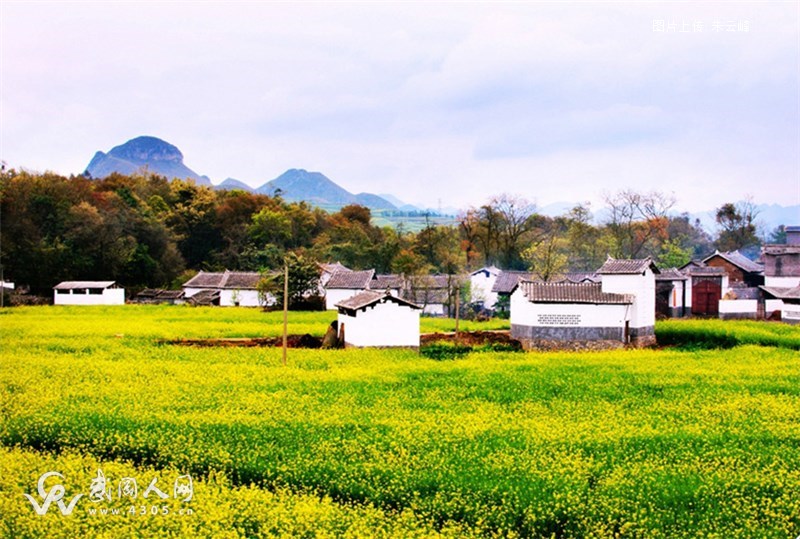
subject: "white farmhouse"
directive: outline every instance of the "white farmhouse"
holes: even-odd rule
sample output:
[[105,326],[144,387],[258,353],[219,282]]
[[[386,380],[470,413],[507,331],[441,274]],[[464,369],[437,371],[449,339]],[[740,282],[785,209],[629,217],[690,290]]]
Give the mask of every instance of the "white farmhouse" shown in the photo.
[[364,291],[337,303],[339,333],[343,335],[345,347],[404,347],[418,349],[420,344],[420,315],[421,307],[384,291]]
[[501,270],[494,266],[487,266],[475,271],[470,274],[470,283],[471,303],[482,303],[483,307],[490,310],[494,309],[495,304],[497,300],[497,293],[492,290]]
[[587,282],[577,283],[568,282],[550,283],[521,280],[512,291],[510,301],[511,335],[527,348],[536,347],[555,341],[585,343],[593,341],[605,341],[611,345],[624,345],[645,346],[655,343],[654,325],[655,321],[655,275],[658,270],[650,259],[638,260],[616,260],[610,258],[597,273],[602,278],[600,283]]
[[266,298],[260,297],[257,286],[261,276],[258,272],[234,272],[226,270],[225,272],[200,272],[191,279],[182,285],[186,300],[195,304],[208,304],[224,306],[237,306],[256,307],[275,304],[275,298],[269,294]]
[[373,279],[375,272],[374,270],[354,271],[335,271],[328,280],[325,286],[325,298],[327,310],[335,310],[338,303],[370,288],[370,284]]
[[125,292],[123,288],[117,286],[114,281],[68,281],[60,283],[54,287],[54,305],[123,305],[125,302]]

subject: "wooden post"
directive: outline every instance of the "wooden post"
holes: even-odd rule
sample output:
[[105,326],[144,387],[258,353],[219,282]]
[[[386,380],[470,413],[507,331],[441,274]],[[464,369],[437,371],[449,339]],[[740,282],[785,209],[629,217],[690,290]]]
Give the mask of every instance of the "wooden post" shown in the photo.
[[288,278],[289,276],[288,263],[285,263],[284,282],[283,323],[282,350],[282,360],[284,366],[287,362],[287,342],[288,320]]
[[460,291],[458,286],[456,287],[455,308],[455,342],[458,343],[459,337],[459,326],[460,304]]

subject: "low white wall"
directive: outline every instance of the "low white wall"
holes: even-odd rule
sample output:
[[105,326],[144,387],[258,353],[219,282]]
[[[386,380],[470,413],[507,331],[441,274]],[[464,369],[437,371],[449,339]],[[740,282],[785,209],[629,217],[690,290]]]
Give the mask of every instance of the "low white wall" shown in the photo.
[[335,304],[354,296],[363,290],[351,289],[329,289],[325,291],[326,310],[336,310]]
[[420,312],[416,309],[388,302],[379,304],[365,310],[358,310],[355,317],[339,313],[338,318],[339,328],[343,323],[346,345],[360,347],[420,347]]
[[104,289],[102,294],[91,294],[85,293],[75,294],[73,290],[68,290],[69,293],[61,293],[57,290],[54,291],[54,305],[123,305],[125,302],[124,289],[120,288],[114,289]]
[[785,277],[765,276],[765,286],[772,287],[792,288],[800,286],[800,277]]
[[766,299],[765,302],[765,316],[769,317],[777,311],[782,311],[784,307],[784,303],[782,300],[770,299]]
[[249,289],[244,290],[224,289],[220,291],[220,306],[236,306],[236,300],[238,300],[238,306],[247,307],[256,307],[261,306],[258,295],[258,291]]
[[510,308],[510,321],[512,325],[548,327],[583,327],[598,328],[619,327],[624,328],[626,319],[630,316],[629,305],[562,304],[558,303],[530,303],[519,288],[511,295]]
[[719,302],[719,315],[730,314],[751,314],[755,315],[757,312],[758,300],[729,300],[721,299]]
[[471,302],[484,301],[484,307],[488,309],[493,309],[497,300],[497,294],[491,291],[497,278],[495,275],[489,274],[488,276],[483,272],[470,276],[471,298]]
[[782,310],[782,321],[789,323],[796,324],[800,324],[800,305],[794,304],[785,304]]

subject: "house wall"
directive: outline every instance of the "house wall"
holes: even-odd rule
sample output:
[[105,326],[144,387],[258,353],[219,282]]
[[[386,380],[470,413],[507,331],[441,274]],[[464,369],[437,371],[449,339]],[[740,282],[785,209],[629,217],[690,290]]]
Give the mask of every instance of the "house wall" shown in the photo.
[[720,257],[721,256],[714,256],[706,262],[706,266],[723,268],[728,276],[731,285],[734,283],[745,283],[745,274],[741,269]]
[[335,304],[354,296],[362,291],[357,289],[327,289],[325,294],[326,308],[328,310],[336,310]]
[[[667,303],[669,311],[668,315],[673,318],[683,317],[687,315],[691,302],[690,292],[687,285],[690,280],[677,280],[673,281],[668,281],[671,287],[668,297]],[[658,290],[658,281],[655,286]],[[661,281],[663,284],[665,281]]]
[[780,277],[793,277],[797,280],[800,279],[800,254],[796,253],[790,253],[774,254],[764,253],[765,276]]
[[356,311],[355,317],[340,313],[338,319],[340,329],[344,323],[345,345],[355,347],[407,347],[418,348],[420,344],[420,310],[387,301],[387,303],[379,303],[372,307]]
[[721,299],[719,302],[719,317],[723,319],[756,319],[758,310],[758,300],[729,300]]
[[184,287],[183,286],[183,290],[185,294],[185,298],[188,298],[193,296],[201,291],[206,289],[202,288]]
[[785,322],[791,324],[800,324],[800,304],[794,303],[784,303],[782,310],[781,319]]
[[85,293],[79,294],[73,293],[75,290],[66,290],[70,293],[61,293],[57,290],[54,290],[54,305],[123,305],[125,302],[124,289],[120,288],[103,289],[103,294],[88,294],[88,289]]
[[655,280],[653,272],[648,268],[643,274],[631,275],[602,275],[602,288],[603,292],[623,294],[631,294],[635,297],[631,306],[630,323],[631,328],[652,328],[655,323]]
[[773,315],[778,311],[783,311],[784,307],[784,303],[782,300],[774,299],[766,299],[765,302],[765,317],[769,318]]
[[511,314],[510,319],[512,337],[523,342],[524,346],[528,347],[540,340],[573,341],[613,341],[624,342],[625,321],[629,320],[630,305],[563,304],[559,303],[532,303],[525,296],[519,287],[511,296],[510,303]]
[[497,294],[491,291],[498,276],[486,271],[482,271],[470,277],[471,285],[471,302],[484,301],[484,307],[488,309],[493,309],[497,300]]
[[[257,307],[262,305],[259,299],[257,290],[247,289],[242,290],[228,289],[222,289],[220,292],[220,306],[235,306],[236,304],[235,299],[238,299],[238,305],[244,307]],[[238,295],[238,298],[234,297]]]
[[800,277],[782,276],[765,276],[765,286],[772,287],[794,288],[795,287],[800,286]]
[[440,303],[430,303],[424,305],[422,310],[423,314],[430,315],[428,316],[444,317],[446,314],[445,306]]

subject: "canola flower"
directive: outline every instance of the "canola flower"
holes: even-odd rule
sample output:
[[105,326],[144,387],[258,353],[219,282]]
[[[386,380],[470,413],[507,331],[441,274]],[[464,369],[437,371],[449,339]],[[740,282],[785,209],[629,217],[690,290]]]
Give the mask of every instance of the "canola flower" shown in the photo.
[[[651,350],[586,353],[475,352],[455,361],[434,361],[404,350],[291,350],[288,366],[281,365],[280,350],[263,348],[187,348],[162,344],[162,339],[270,335],[280,331],[280,318],[253,310],[126,306],[113,308],[38,308],[1,310],[0,417],[0,534],[17,537],[51,536],[326,537],[793,537],[800,533],[800,456],[796,452],[800,417],[797,353],[789,348],[748,345],[725,350]],[[37,477],[51,469],[62,472],[68,493],[87,488],[100,467],[108,477],[192,474],[197,487],[192,518],[98,519],[78,510],[73,516],[36,515],[22,494],[35,492]],[[302,313],[293,318],[291,333],[323,333],[330,313]],[[791,338],[799,330],[771,327]]]

